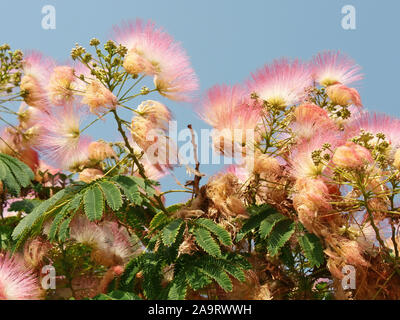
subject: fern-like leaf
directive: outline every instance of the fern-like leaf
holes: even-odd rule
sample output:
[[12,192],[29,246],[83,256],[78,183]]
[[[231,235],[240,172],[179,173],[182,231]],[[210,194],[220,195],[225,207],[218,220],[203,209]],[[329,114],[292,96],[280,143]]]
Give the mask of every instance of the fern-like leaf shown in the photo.
[[218,244],[214,239],[211,234],[209,230],[200,227],[196,227],[193,233],[194,237],[195,235],[195,240],[198,245],[206,252],[211,255],[215,257],[217,257],[221,256],[221,252],[220,248]]
[[89,220],[92,221],[100,220],[102,218],[104,207],[104,200],[103,195],[101,191],[97,185],[87,189],[84,195],[84,205],[85,213]]
[[213,233],[223,245],[230,246],[232,246],[232,240],[229,232],[227,231],[222,227],[217,224],[213,221],[209,219],[202,218],[198,218],[196,222],[196,225],[203,227],[207,229]]
[[319,267],[324,261],[324,257],[323,248],[320,240],[316,235],[308,233],[307,233],[297,239],[300,245],[303,250],[305,256],[309,261],[311,267],[315,267],[313,266]]
[[287,219],[287,218],[280,213],[275,213],[270,215],[261,222],[260,225],[259,231],[261,238],[266,238],[270,233],[276,224],[281,221]]
[[107,203],[110,208],[114,211],[115,211],[121,208],[122,204],[123,204],[121,194],[119,190],[115,185],[115,184],[109,181],[102,181],[98,183],[99,184],[104,194]]
[[165,245],[168,246],[172,245],[175,241],[181,227],[183,223],[183,219],[177,219],[172,221],[169,224],[163,228],[162,233],[162,240]]
[[275,256],[290,238],[294,232],[295,231],[294,226],[294,222],[288,219],[283,221],[282,221],[277,224],[270,234],[268,240],[268,246],[267,244],[268,251],[271,256]]

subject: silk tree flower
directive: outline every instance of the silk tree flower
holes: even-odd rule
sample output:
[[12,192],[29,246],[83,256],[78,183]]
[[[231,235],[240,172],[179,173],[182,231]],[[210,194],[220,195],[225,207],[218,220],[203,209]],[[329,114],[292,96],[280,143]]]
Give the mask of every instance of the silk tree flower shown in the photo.
[[276,60],[270,65],[266,65],[261,69],[252,74],[252,79],[248,81],[248,87],[251,92],[255,92],[261,99],[266,101],[271,105],[280,108],[296,104],[306,97],[306,89],[312,85],[311,73],[307,65],[298,61],[299,60],[290,61],[286,59],[279,59],[281,60]]
[[294,115],[294,121],[291,123],[290,128],[292,131],[296,140],[300,143],[304,140],[307,141],[311,139],[320,132],[332,131],[336,129],[336,126],[333,120],[329,118],[328,112],[320,107],[316,105],[312,104],[305,104],[299,106],[295,108],[293,115]]
[[[389,145],[387,152],[390,157],[393,157],[396,149],[400,147],[400,119],[394,118],[384,114],[380,114],[364,112],[353,120],[347,123],[344,128],[344,132],[347,139],[350,139],[361,134],[363,130],[364,131],[375,135],[382,132],[385,136],[385,140],[389,143]],[[373,145],[377,143],[378,138],[376,137],[368,142]]]
[[81,109],[73,105],[67,105],[62,108],[53,109],[51,114],[45,116],[41,121],[45,130],[40,139],[40,150],[42,151],[61,168],[68,169],[78,166],[88,160],[88,147],[91,139],[87,136],[82,135],[80,129],[80,122],[83,115]]
[[341,54],[338,50],[337,52],[331,51],[327,51],[318,54],[313,58],[312,63],[313,74],[314,80],[318,82],[321,85],[325,87],[331,85],[338,83],[346,85],[356,82],[360,80],[364,77],[360,72],[361,68],[349,57],[347,55]]
[[111,110],[116,108],[118,101],[114,94],[108,89],[98,80],[92,80],[87,86],[83,95],[82,103],[88,105],[90,109],[90,112],[99,116],[102,113],[108,110]]
[[252,149],[255,142],[259,140],[260,136],[258,130],[258,128],[262,120],[261,117],[262,111],[260,107],[256,105],[252,105],[253,101],[245,97],[245,90],[241,87],[237,85],[231,87],[224,85],[221,86],[217,85],[209,89],[203,101],[202,108],[199,112],[200,117],[207,123],[214,127],[214,131],[212,135],[213,142],[215,149],[228,156],[232,156],[238,152],[241,153],[244,146]]
[[103,171],[100,170],[95,168],[86,168],[80,172],[79,175],[79,180],[85,182],[85,183],[89,183],[93,181],[103,177],[104,175]]
[[41,110],[45,110],[49,108],[50,105],[48,97],[47,86],[50,75],[55,65],[54,61],[49,58],[45,58],[40,52],[34,52],[27,54],[23,62],[23,75],[20,86],[21,90],[25,92],[24,100],[29,105],[37,108]]
[[350,169],[355,169],[360,168],[365,165],[373,163],[373,159],[370,151],[364,147],[357,144],[353,142],[346,142],[346,144],[337,148],[334,153],[332,160],[335,165],[345,168]]
[[115,152],[109,143],[108,143],[104,141],[100,140],[98,141],[94,141],[90,143],[88,147],[89,159],[95,161],[102,161],[108,158],[117,158],[117,156]]
[[136,110],[138,114],[151,122],[154,128],[159,128],[164,131],[168,131],[168,123],[172,118],[171,112],[169,110],[165,105],[157,101],[148,100],[141,103]]
[[131,74],[142,74],[154,76],[154,82],[157,89],[161,94],[173,100],[190,100],[190,94],[194,91],[198,89],[198,82],[185,51],[182,47],[180,43],[174,41],[174,39],[161,28],[158,28],[151,22],[144,23],[139,19],[134,22],[129,22],[124,24],[120,27],[114,26],[114,36],[117,42],[127,47],[128,52],[125,57],[123,65],[126,71]]
[[121,227],[114,221],[105,221],[97,224],[88,220],[86,216],[82,215],[76,215],[72,221],[70,227],[70,238],[79,243],[85,244],[92,247],[92,258],[97,262],[103,265],[107,266],[124,265],[135,253],[129,235],[125,228]]
[[321,176],[321,174],[328,175],[328,170],[326,164],[320,163],[317,165],[314,163],[312,155],[314,151],[319,150],[326,144],[330,144],[330,149],[333,150],[345,141],[340,131],[324,131],[326,132],[321,132],[308,141],[304,141],[293,148],[290,155],[289,162],[291,169],[291,173],[296,179],[307,178],[316,178]]
[[41,298],[42,294],[37,277],[28,269],[24,265],[22,260],[16,258],[16,256],[10,257],[8,253],[0,253],[0,300],[37,300]]
[[74,83],[77,79],[74,73],[74,69],[66,64],[62,66],[58,66],[54,68],[49,80],[47,88],[49,94],[49,98],[52,104],[57,106],[61,106],[67,103],[71,103],[73,99],[74,95],[73,89]]
[[338,83],[338,84],[329,85],[326,89],[326,92],[328,96],[334,104],[343,106],[352,104],[358,107],[361,107],[362,105],[361,99],[359,94],[357,90],[353,88],[349,88],[344,85]]

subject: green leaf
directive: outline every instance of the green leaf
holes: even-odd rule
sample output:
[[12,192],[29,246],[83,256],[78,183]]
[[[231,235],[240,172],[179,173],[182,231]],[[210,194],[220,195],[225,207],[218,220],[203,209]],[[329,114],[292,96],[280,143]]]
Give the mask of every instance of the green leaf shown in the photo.
[[0,162],[0,166],[2,167],[2,172],[4,169],[5,175],[4,173],[4,178],[2,178],[4,185],[9,193],[16,196],[20,194],[21,190],[21,186],[20,185],[16,179],[15,176],[5,162]]
[[143,201],[143,199],[140,193],[137,182],[133,179],[127,176],[123,176],[121,175],[119,176],[114,176],[112,180],[116,182],[121,188],[124,192],[128,199],[132,202],[137,205],[141,205]]
[[119,190],[114,184],[114,183],[107,181],[102,181],[98,183],[103,191],[105,197],[107,202],[108,206],[114,211],[118,210],[122,205],[123,204],[121,194]]
[[162,240],[165,245],[168,246],[172,245],[175,241],[181,227],[183,223],[183,219],[177,219],[172,221],[167,225],[167,226],[163,228],[162,235]]
[[305,256],[309,261],[311,267],[315,267],[313,266],[319,267],[324,261],[324,257],[323,248],[320,240],[316,235],[308,233],[307,233],[297,239],[300,245],[303,250]]
[[267,205],[264,205],[260,207],[251,208],[250,212],[255,211],[255,212],[247,221],[243,226],[239,233],[237,234],[236,241],[240,241],[251,231],[259,227],[261,222],[271,214],[276,213],[276,209],[271,207]]
[[194,230],[193,235],[195,236],[195,240],[198,245],[205,251],[211,255],[215,257],[217,257],[221,256],[221,252],[220,248],[218,244],[214,239],[211,234],[209,230],[199,227],[198,227]]
[[174,278],[170,289],[168,293],[168,300],[184,300],[186,295],[187,290],[186,277],[184,273],[185,272],[179,272]]
[[277,224],[270,234],[268,239],[267,244],[268,251],[271,256],[275,256],[279,251],[291,237],[295,230],[294,226],[294,222],[288,219],[283,221],[282,221]]
[[287,218],[280,213],[276,213],[270,215],[261,222],[259,231],[260,233],[261,238],[266,238],[270,233],[276,224],[281,221],[287,219]]
[[[64,206],[63,210],[58,214],[55,217],[51,225],[49,232],[49,236],[50,241],[54,241],[56,235],[61,223],[67,216],[73,212],[71,216],[73,216],[75,212],[79,209],[83,196],[83,195],[79,193],[72,198],[68,204]],[[69,222],[67,226],[68,228],[69,224]]]
[[24,164],[18,160],[11,157],[6,158],[5,155],[2,155],[1,160],[9,167],[11,172],[14,176],[21,187],[25,187],[29,185],[31,180],[33,179],[33,174],[31,170]]
[[190,269],[185,269],[186,277],[186,279],[188,283],[193,290],[198,290],[208,285],[212,282],[211,278],[207,275],[199,270],[199,268],[192,266],[194,267],[188,268]]
[[155,215],[151,221],[149,227],[150,230],[153,230],[165,225],[168,221],[168,216],[163,212],[161,211]]
[[233,288],[232,283],[229,277],[226,272],[222,269],[220,268],[216,268],[215,265],[205,263],[201,263],[201,261],[199,261],[200,266],[199,267],[199,271],[207,275],[216,281],[221,288],[227,292],[232,291]]
[[61,224],[59,228],[58,237],[60,241],[64,241],[68,238],[69,232],[69,226],[73,218],[73,216],[72,216],[67,219],[64,220]]
[[96,185],[92,187],[88,189],[87,189],[84,195],[84,207],[85,213],[90,221],[94,221],[99,220],[102,218],[104,207],[104,200],[103,195],[101,191],[97,185]]
[[213,221],[209,219],[201,218],[200,218],[196,220],[196,225],[203,227],[207,229],[217,236],[218,240],[224,245],[228,246],[232,246],[232,240],[229,232],[227,231],[222,227],[217,224]]
[[43,214],[52,207],[64,197],[71,192],[71,188],[67,188],[59,191],[54,196],[38,205],[30,214],[23,218],[14,230],[12,235],[13,239],[17,239],[20,236],[27,230],[30,229],[41,216]]

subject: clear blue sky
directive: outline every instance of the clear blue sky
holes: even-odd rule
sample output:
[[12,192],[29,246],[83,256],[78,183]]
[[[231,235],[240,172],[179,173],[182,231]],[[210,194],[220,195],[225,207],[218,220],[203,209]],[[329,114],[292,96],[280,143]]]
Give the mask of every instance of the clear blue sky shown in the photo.
[[[121,21],[138,18],[150,19],[167,30],[176,39],[182,42],[188,53],[199,78],[202,92],[216,83],[232,84],[243,81],[250,73],[264,64],[282,56],[309,59],[313,54],[326,49],[340,50],[352,56],[363,68],[366,77],[359,86],[364,105],[368,109],[400,117],[399,102],[393,98],[398,93],[400,80],[400,43],[398,39],[400,2],[396,0],[336,0],[282,0],[278,1],[260,0],[241,1],[237,0],[104,0],[13,0],[2,3],[0,25],[0,42],[11,44],[13,48],[36,49],[61,61],[67,61],[71,49],[77,41],[85,47],[91,37],[97,37],[102,41],[107,40],[111,27]],[[192,113],[190,105],[168,102],[178,122],[178,127],[183,129],[190,122],[196,130],[208,127]],[[341,26],[341,7],[349,4],[356,8],[356,30],[344,30]],[[56,7],[56,30],[45,30],[41,28],[42,7],[48,4]],[[111,140],[118,138],[118,132],[109,120],[90,132],[93,136]],[[220,165],[202,166],[202,171],[210,175],[221,169]],[[174,185],[169,177],[162,180],[164,190]],[[177,175],[182,181],[186,179],[185,169],[177,169]],[[185,198],[180,193],[169,199],[169,203]]]

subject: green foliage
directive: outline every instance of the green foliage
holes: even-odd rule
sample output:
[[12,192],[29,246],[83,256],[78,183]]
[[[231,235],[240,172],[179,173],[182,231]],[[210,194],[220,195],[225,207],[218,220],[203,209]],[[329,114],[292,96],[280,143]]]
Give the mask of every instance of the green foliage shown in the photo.
[[0,179],[5,187],[9,193],[16,196],[20,194],[21,188],[25,188],[30,184],[34,177],[32,170],[24,163],[8,155],[4,154],[0,154]]
[[287,219],[286,217],[279,213],[275,213],[270,215],[266,218],[260,223],[260,227],[259,231],[261,238],[265,238],[270,235],[271,232],[275,225],[281,221]]
[[308,233],[307,233],[297,239],[303,251],[305,256],[308,260],[310,264],[311,267],[319,267],[324,261],[324,257],[323,248],[320,240],[316,235]]
[[229,232],[227,231],[222,227],[217,224],[213,221],[209,219],[201,218],[200,218],[195,221],[195,224],[198,226],[203,227],[211,232],[218,238],[221,243],[222,244],[228,246],[232,246],[232,240]]
[[220,248],[218,244],[214,239],[211,234],[209,230],[200,227],[196,227],[198,228],[195,228],[193,234],[194,234],[196,243],[205,251],[212,256],[216,257],[220,257],[221,256],[221,252]]
[[104,200],[102,192],[98,186],[97,184],[87,189],[84,194],[84,210],[86,215],[90,221],[93,221],[100,220],[103,214],[104,206]]
[[[60,240],[65,239],[68,235],[69,225],[74,215],[82,209],[90,221],[100,220],[103,216],[106,207],[105,201],[112,211],[122,208],[123,203],[122,190],[126,196],[127,206],[145,203],[147,195],[142,190],[152,190],[151,184],[140,178],[123,176],[116,176],[112,178],[105,177],[94,181],[88,184],[82,183],[78,183],[63,189],[47,200],[44,201],[34,208],[30,214],[23,218],[13,232],[12,236],[17,242],[16,250],[28,236],[39,232],[41,227],[46,220],[53,219],[49,236],[51,240],[55,240],[57,235]],[[127,216],[130,211],[132,207],[127,208]],[[140,213],[140,207],[135,211]],[[142,226],[144,221],[139,221]],[[134,203],[130,203],[131,199]]]
[[275,256],[279,251],[291,237],[295,231],[295,224],[291,220],[287,219],[278,223],[272,231],[269,236],[268,241],[268,251],[271,256]]
[[247,222],[245,223],[239,233],[237,234],[236,241],[240,241],[250,232],[260,227],[260,225],[264,219],[265,219],[270,215],[277,212],[276,209],[275,209],[270,206],[266,204],[265,205],[259,206],[255,206],[248,209],[248,210],[251,215]]
[[169,224],[163,228],[162,233],[162,238],[163,242],[166,246],[170,246],[174,243],[176,239],[180,229],[183,224],[183,220],[181,219],[177,219],[172,221]]
[[114,211],[116,211],[121,208],[121,207],[123,203],[121,194],[119,190],[115,184],[109,181],[101,181],[99,184],[102,190],[107,202],[108,206]]

